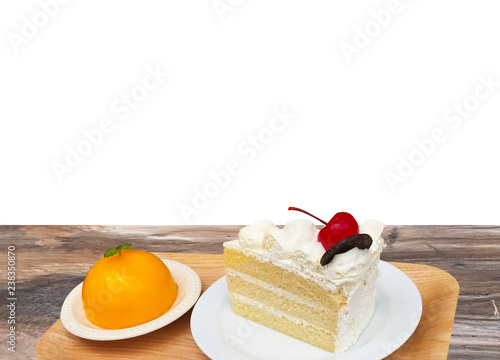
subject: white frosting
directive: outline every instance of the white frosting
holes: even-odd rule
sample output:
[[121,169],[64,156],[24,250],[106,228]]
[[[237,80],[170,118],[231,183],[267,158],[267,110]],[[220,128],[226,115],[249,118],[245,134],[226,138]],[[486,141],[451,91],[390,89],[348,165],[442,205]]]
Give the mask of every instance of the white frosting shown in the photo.
[[345,350],[355,343],[358,337],[368,324],[373,314],[375,306],[375,300],[376,280],[378,276],[378,271],[376,263],[374,267],[370,268],[364,281],[359,283],[354,287],[350,296],[345,306],[340,309],[338,318],[336,346],[336,351],[340,352]]
[[320,260],[325,251],[321,243],[317,241],[318,230],[311,221],[305,219],[288,222],[281,230],[268,220],[261,221],[245,227],[240,230],[238,240],[224,242],[224,247],[236,247],[248,256],[258,257],[260,261],[271,262],[275,265],[305,277],[332,291],[336,291],[342,283],[350,283],[361,280],[365,273],[373,264],[378,263],[384,242],[381,236],[383,224],[375,220],[370,220],[360,225],[360,233],[368,233],[373,239],[371,247],[367,249],[354,248],[342,254],[335,255],[332,261],[325,266],[320,266]]
[[241,229],[238,236],[240,245],[245,248],[258,249],[262,248],[264,236],[266,236],[269,232],[275,228],[278,229],[270,220],[262,220],[250,226],[247,226]]
[[368,249],[353,248],[347,252],[340,254],[335,255],[331,262],[324,267],[323,272],[328,275],[329,274],[334,275],[343,274],[347,274],[360,271],[368,265],[372,257],[372,255]]
[[300,245],[315,241],[317,236],[318,230],[310,220],[296,220],[288,222],[282,229],[275,227],[270,229],[269,233],[264,238],[264,248],[269,252],[270,256],[280,259],[289,259],[297,251]]
[[[380,221],[374,220],[368,220],[363,223],[359,228],[359,232],[369,234],[372,238],[373,239],[381,239],[382,231],[383,233],[384,226]],[[369,251],[373,254],[376,250],[379,250],[377,248],[372,246]],[[382,242],[382,247],[383,245],[383,240]]]
[[305,242],[300,245],[292,256],[292,260],[296,262],[298,266],[304,268],[306,267],[317,268],[321,266],[319,261],[325,252],[323,245],[319,242],[315,241],[316,242]]

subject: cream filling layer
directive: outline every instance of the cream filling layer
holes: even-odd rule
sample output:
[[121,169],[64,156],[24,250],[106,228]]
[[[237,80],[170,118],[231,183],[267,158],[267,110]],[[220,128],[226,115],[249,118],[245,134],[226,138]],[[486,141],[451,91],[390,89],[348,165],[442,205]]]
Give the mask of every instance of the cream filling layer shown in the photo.
[[271,285],[261,280],[248,275],[230,269],[226,269],[226,274],[229,276],[239,277],[243,280],[261,287],[265,289],[276,293],[277,294],[290,300],[315,309],[319,307],[326,308],[320,304],[306,300],[293,293],[288,291]]
[[257,301],[248,298],[242,295],[233,292],[232,295],[235,301],[239,301],[250,306],[257,307],[266,311],[281,318],[284,318],[296,324],[296,325],[309,327],[321,330],[333,336],[337,335],[327,329],[319,327],[308,322],[302,319],[297,318],[289,315],[267,305]]

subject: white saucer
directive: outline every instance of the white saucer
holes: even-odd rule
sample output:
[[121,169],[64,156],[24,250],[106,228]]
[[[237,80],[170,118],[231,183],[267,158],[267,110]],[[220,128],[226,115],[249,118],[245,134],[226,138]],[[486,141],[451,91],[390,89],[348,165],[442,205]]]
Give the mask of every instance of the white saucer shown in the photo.
[[203,293],[193,310],[191,320],[191,331],[195,341],[202,351],[213,360],[273,360],[277,359],[298,360],[321,360],[332,359],[355,360],[382,359],[398,349],[414,332],[420,320],[422,312],[422,301],[418,289],[409,277],[393,265],[380,261],[381,276],[377,281],[377,287],[375,311],[370,322],[355,344],[344,352],[335,354],[326,351],[236,315],[232,311],[225,277],[221,278]]
[[83,282],[74,288],[67,297],[64,302],[61,311],[61,321],[64,327],[71,333],[82,338],[93,340],[99,340],[103,341],[124,339],[139,336],[151,332],[169,324],[177,319],[187,312],[196,302],[201,292],[201,280],[196,272],[186,265],[175,261],[167,260],[162,260],[168,267],[178,286],[178,292],[176,300],[169,311],[165,314],[154,320],[138,326],[116,330],[109,330],[100,328],[94,325],[87,319],[83,308],[82,297],[82,290]]

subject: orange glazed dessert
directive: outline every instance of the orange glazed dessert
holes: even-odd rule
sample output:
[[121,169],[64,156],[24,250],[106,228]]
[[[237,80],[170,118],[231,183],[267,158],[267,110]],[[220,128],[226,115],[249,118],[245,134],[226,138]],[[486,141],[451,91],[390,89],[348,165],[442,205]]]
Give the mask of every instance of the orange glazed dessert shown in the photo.
[[160,317],[170,309],[176,299],[178,287],[173,278],[170,271],[163,261],[151,253],[145,251],[130,249],[130,244],[124,244],[115,249],[108,250],[102,259],[95,264],[88,273],[83,283],[82,294],[83,307],[88,320],[96,326],[106,329],[121,329],[140,325]]

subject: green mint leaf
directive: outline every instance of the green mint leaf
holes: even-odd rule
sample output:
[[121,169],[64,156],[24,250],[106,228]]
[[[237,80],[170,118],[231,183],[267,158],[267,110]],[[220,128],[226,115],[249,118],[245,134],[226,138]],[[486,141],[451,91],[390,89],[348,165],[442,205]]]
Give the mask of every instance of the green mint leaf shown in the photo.
[[110,248],[109,251],[108,249],[104,255],[105,259],[106,258],[110,257],[118,253],[119,252],[118,249],[114,248]]
[[131,244],[127,243],[120,245],[116,248],[111,248],[106,252],[104,256],[105,258],[113,256],[117,254],[119,254],[121,255],[122,250],[129,249],[130,249]]

